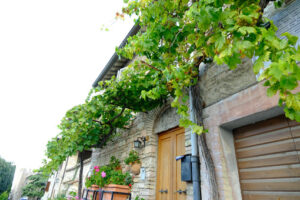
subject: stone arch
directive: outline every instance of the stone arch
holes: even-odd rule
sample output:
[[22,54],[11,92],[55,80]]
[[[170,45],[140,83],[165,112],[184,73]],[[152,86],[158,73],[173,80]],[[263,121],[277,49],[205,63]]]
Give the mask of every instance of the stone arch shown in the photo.
[[176,109],[171,107],[170,102],[167,102],[167,103],[160,107],[158,107],[149,112],[146,116],[145,121],[145,129],[147,133],[147,135],[157,134],[175,127],[179,125],[179,121],[180,117],[179,116],[176,112]]

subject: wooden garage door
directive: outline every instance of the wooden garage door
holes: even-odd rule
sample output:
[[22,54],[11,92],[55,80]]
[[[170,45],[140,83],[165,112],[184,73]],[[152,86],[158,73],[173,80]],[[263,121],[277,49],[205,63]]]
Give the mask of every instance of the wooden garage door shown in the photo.
[[293,200],[295,199],[300,200],[300,124],[294,121],[289,120],[283,116],[279,116],[274,118],[250,125],[239,128],[234,130],[235,146],[237,159],[239,170],[239,175],[243,199],[259,200],[260,199]]

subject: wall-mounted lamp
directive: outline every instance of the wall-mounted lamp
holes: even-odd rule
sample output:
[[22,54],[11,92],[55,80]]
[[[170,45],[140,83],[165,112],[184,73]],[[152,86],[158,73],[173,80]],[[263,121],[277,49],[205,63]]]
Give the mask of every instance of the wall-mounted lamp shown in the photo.
[[146,137],[142,136],[143,137],[139,137],[135,140],[134,141],[134,148],[141,148],[145,147],[145,145]]

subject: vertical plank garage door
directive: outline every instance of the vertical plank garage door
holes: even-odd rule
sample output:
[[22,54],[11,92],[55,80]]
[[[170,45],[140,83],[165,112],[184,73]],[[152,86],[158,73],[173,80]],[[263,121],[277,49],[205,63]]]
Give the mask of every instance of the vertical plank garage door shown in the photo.
[[239,175],[242,194],[244,200],[270,200],[300,200],[300,124],[294,121],[289,120],[283,116],[273,118],[250,125],[245,126],[234,130],[234,134],[236,154],[239,171]]

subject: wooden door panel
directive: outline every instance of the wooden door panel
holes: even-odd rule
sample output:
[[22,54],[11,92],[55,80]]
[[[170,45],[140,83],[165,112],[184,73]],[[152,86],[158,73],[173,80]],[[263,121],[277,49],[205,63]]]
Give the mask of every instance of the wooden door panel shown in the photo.
[[244,192],[243,196],[243,200],[300,200],[300,193],[298,192],[277,192],[271,191],[273,192],[258,191],[252,192],[247,191],[249,192]]
[[300,164],[296,164],[292,165],[284,165],[280,166],[264,167],[260,168],[242,169],[240,171],[240,178],[244,180],[245,179],[258,179],[277,178],[283,178],[296,177],[300,177]]
[[[186,183],[181,181],[181,165],[180,160],[176,162],[175,157],[181,155],[185,154],[185,138],[184,129],[180,128],[176,128],[169,131],[163,133],[159,135],[158,148],[158,161],[157,176],[156,199],[159,200],[186,200],[186,194],[184,193],[179,194],[179,193],[175,191],[183,190],[181,191],[186,190]],[[159,192],[162,191],[168,190],[168,192]]]
[[235,133],[234,137],[236,138],[234,139],[239,139],[248,137],[256,135],[261,134],[279,129],[281,129],[289,126],[289,125],[284,116],[280,116],[269,120],[268,121],[266,124],[265,121],[259,122],[258,121],[255,125],[255,128],[253,128],[254,126],[253,125],[249,125],[239,128],[234,131]]
[[[178,200],[185,200],[186,198],[186,193],[182,193],[180,194],[177,192],[175,191],[183,190],[181,191],[186,190],[186,182],[181,181],[181,163],[182,162],[178,161],[176,163],[176,184],[174,189],[175,193],[175,199]],[[185,136],[184,132],[182,132],[176,134],[176,150],[175,157],[186,154],[185,153]]]
[[294,164],[299,163],[298,154],[297,152],[283,152],[285,153],[272,154],[274,155],[260,156],[254,157],[252,158],[238,159],[238,165],[240,169],[249,168],[261,167],[274,166],[278,166],[290,164]]
[[[172,173],[171,164],[172,160],[171,156],[169,152],[172,147],[172,138],[170,137],[163,137],[159,142],[159,150],[158,169],[158,173],[157,192],[157,199],[172,200],[170,194],[169,190],[170,190],[172,182],[171,181],[171,176],[172,178],[171,171]],[[158,192],[161,190],[168,190],[168,192]]]
[[239,176],[243,199],[247,199],[252,200],[256,199],[260,200],[267,199],[300,199],[300,159],[299,155],[300,145],[300,124],[287,119],[283,116],[279,116],[274,118],[239,128],[234,130],[235,145],[237,162],[239,169]]
[[287,178],[283,179],[264,179],[246,180],[242,180],[241,182],[241,186],[242,190],[247,191],[288,191],[299,192],[300,186],[300,178]]

